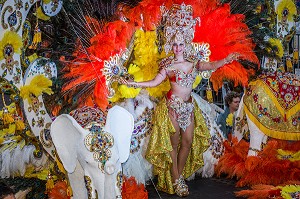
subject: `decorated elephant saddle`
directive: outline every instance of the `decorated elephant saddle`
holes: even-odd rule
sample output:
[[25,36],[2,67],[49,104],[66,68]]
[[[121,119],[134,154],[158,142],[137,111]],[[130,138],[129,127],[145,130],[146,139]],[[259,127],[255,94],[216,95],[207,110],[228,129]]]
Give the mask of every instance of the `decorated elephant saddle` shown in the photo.
[[288,73],[276,72],[274,73],[268,73],[260,75],[256,80],[250,83],[244,98],[245,111],[248,116],[256,125],[259,129],[267,135],[278,139],[291,140],[300,140],[300,80],[296,75]]
[[106,113],[105,113],[100,109],[97,107],[93,107],[83,106],[83,107],[76,109],[70,112],[70,115],[84,128],[89,124],[92,122],[98,123],[101,126],[105,126],[106,117]]

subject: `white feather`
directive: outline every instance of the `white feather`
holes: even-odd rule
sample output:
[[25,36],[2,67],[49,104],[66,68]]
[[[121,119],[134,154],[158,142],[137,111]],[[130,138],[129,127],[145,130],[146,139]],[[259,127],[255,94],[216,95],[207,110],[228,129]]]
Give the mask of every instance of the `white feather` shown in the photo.
[[11,160],[10,154],[10,150],[6,150],[2,152],[2,159],[1,174],[1,178],[6,178],[10,177],[10,167],[9,169],[10,163],[10,158]]
[[17,177],[19,173],[19,168],[21,167],[22,163],[22,161],[20,161],[21,155],[22,153],[19,145],[17,146],[12,150],[11,151],[10,171],[11,175],[13,178],[16,174]]
[[25,164],[29,164],[30,162],[30,158],[33,153],[35,149],[36,148],[32,145],[27,145],[29,146],[24,146],[22,150],[23,152],[23,154],[22,159]]
[[[124,175],[129,176],[134,176],[138,183],[141,183],[146,184],[146,182],[152,178],[152,165],[146,160],[144,156],[147,146],[149,138],[149,135],[148,137],[144,137],[142,140],[140,137],[140,147],[137,152],[131,153],[128,159],[122,166]],[[124,107],[124,108],[134,115],[135,121],[135,125],[142,125],[144,122],[143,118],[142,120],[136,121],[139,116],[140,116],[145,112],[146,108],[150,109],[150,110],[154,108],[154,104],[150,99],[148,94],[146,91],[142,91],[134,100],[127,100],[120,105]],[[140,134],[144,134],[146,130],[150,129],[146,128],[142,129],[139,135],[135,135],[135,136],[139,136]],[[137,104],[139,106],[134,106]]]
[[47,156],[45,155],[38,159],[34,157],[33,153],[36,147],[32,145],[28,145],[24,146],[21,150],[20,145],[16,145],[18,146],[9,147],[5,150],[2,153],[0,157],[0,174],[1,178],[5,178],[19,176],[24,176],[26,169],[28,165],[33,164],[34,166],[42,168],[46,163],[47,161]]
[[[217,141],[221,148],[223,147],[223,143],[224,139],[223,135],[219,127],[216,122],[216,118],[218,114],[224,112],[223,110],[214,104],[210,103],[209,103],[203,99],[198,95],[192,93],[193,98],[195,99],[204,116],[206,123],[209,128],[210,134],[213,140],[214,139],[218,139]],[[199,155],[203,155],[204,165],[203,167],[199,169],[196,173],[201,175],[206,178],[211,177],[214,175],[214,169],[218,162],[219,158],[214,157],[212,153],[220,153],[211,145],[203,154],[199,154]],[[188,178],[190,179],[194,178],[192,177],[193,178]]]

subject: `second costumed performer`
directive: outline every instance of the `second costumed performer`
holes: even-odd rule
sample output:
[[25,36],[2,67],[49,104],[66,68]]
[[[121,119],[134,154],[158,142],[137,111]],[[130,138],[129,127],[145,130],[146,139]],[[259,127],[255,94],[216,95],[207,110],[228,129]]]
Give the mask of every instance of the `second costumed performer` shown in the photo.
[[160,70],[157,76],[153,80],[142,82],[138,82],[123,80],[124,84],[135,87],[154,87],[160,84],[168,78],[172,87],[167,94],[158,104],[155,110],[153,118],[153,127],[145,158],[154,166],[154,175],[158,175],[158,189],[171,194],[175,193],[181,197],[189,194],[188,187],[184,180],[190,176],[203,166],[203,160],[202,153],[208,148],[210,135],[203,116],[197,104],[191,95],[192,91],[192,86],[199,71],[214,70],[237,59],[239,54],[235,53],[231,53],[224,59],[213,62],[203,62],[193,59],[194,49],[193,51],[192,41],[194,37],[195,27],[197,20],[193,18],[193,9],[191,5],[175,4],[162,15],[165,21],[164,31],[165,41],[164,49],[167,55],[171,50],[174,54],[164,59],[160,63]]

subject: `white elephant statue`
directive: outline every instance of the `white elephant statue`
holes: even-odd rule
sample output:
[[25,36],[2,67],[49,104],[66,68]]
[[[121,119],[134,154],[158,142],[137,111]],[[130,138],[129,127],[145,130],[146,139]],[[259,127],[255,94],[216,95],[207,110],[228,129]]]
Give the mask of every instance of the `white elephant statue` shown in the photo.
[[130,152],[130,142],[134,124],[134,120],[132,115],[128,111],[121,107],[116,105],[109,109],[106,119],[105,126],[95,122],[92,122],[83,128],[78,124],[74,118],[67,114],[63,114],[57,117],[51,126],[51,136],[59,157],[68,174],[73,193],[73,198],[81,199],[86,198],[112,199],[121,198],[121,193],[120,188],[122,184],[122,179],[121,164],[127,160]]
[[241,101],[239,109],[237,112],[235,123],[234,135],[240,140],[250,131],[250,145],[248,153],[248,156],[256,156],[262,149],[262,145],[267,142],[267,138],[270,137],[283,140],[300,140],[300,92],[300,83],[299,76],[288,73],[274,72],[276,73],[269,73],[260,75],[256,80],[250,83]]

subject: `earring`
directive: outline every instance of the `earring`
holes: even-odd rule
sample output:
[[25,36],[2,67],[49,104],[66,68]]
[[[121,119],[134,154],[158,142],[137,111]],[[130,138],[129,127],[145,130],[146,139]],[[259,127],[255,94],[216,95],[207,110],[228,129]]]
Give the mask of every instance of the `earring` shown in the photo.
[[184,51],[183,53],[183,57],[185,60],[188,56],[186,51]]

